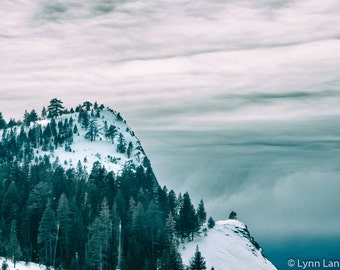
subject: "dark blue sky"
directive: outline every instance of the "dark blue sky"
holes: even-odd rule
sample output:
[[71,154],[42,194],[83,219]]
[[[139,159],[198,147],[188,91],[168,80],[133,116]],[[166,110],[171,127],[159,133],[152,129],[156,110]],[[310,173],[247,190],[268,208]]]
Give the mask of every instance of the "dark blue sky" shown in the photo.
[[[225,219],[230,211],[235,210],[270,256],[281,265],[288,257],[312,256],[338,250],[338,245],[329,239],[338,239],[340,224],[340,125],[340,27],[340,4],[338,0],[245,0],[241,1],[197,0],[93,1],[71,0],[45,1],[39,0],[29,1],[13,0],[1,3],[0,52],[0,110],[8,121],[10,117],[21,118],[25,110],[40,109],[55,97],[62,99],[66,107],[75,106],[85,100],[96,100],[121,112],[141,140],[161,184],[180,193],[189,190],[195,203],[204,198],[209,215],[217,219]],[[314,244],[293,246],[295,237],[301,243],[316,243],[322,245],[315,249]],[[331,249],[323,248],[327,240]]]
[[[273,263],[277,268],[281,270],[290,269],[301,269],[301,265],[303,265],[303,262],[314,261],[321,262],[322,267],[318,267],[318,269],[330,269],[330,267],[323,267],[325,260],[326,264],[330,261],[339,261],[340,247],[339,243],[340,241],[340,237],[319,238],[311,236],[307,237],[298,237],[290,238],[280,241],[264,241],[261,245],[268,248],[263,252]],[[289,260],[294,260],[295,264],[292,268],[288,264]],[[312,269],[311,267],[308,269]]]

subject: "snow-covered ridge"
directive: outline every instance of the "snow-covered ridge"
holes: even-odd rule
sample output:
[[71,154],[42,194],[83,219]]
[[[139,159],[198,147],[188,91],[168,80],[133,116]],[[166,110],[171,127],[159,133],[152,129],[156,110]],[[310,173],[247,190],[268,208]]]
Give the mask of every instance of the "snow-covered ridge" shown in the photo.
[[[78,125],[78,134],[74,134],[73,138],[73,142],[71,146],[71,152],[67,151],[62,147],[55,150],[54,156],[59,158],[59,161],[67,167],[77,166],[79,160],[90,171],[94,162],[98,161],[105,167],[107,171],[113,171],[118,174],[128,162],[136,167],[142,164],[145,157],[144,151],[140,142],[134,134],[130,127],[123,120],[117,121],[115,112],[109,109],[105,109],[100,113],[100,117],[95,119],[98,131],[98,133],[94,141],[92,141],[85,137],[89,130],[81,127],[81,125]],[[120,134],[121,134],[127,150],[130,141],[132,144],[132,149],[131,154],[127,155],[126,150],[123,154],[117,151],[117,147]],[[105,137],[105,121],[108,127],[112,124],[117,128],[116,135],[113,142]],[[73,117],[77,117],[77,112]]]
[[189,265],[190,261],[194,254],[197,244],[202,255],[205,259],[207,268],[210,270],[213,266],[215,270],[273,270],[277,269],[269,260],[265,258],[260,247],[258,245],[250,235],[246,225],[239,221],[228,219],[230,220],[217,221],[215,227],[208,229],[206,234],[203,233],[193,241],[182,244],[181,245],[179,250],[181,253],[184,265]]
[[[86,127],[78,121],[79,117],[79,112],[64,114],[55,118],[56,129],[59,133],[61,125],[66,122],[71,123],[72,136],[71,140],[66,139],[64,143],[54,144],[55,139],[52,138],[47,147],[40,145],[33,147],[33,155],[32,164],[42,160],[44,156],[48,156],[51,163],[59,164],[66,168],[76,168],[81,163],[86,170],[90,172],[94,163],[99,162],[108,171],[112,171],[116,174],[119,174],[127,163],[131,167],[137,167],[144,164],[146,160],[146,156],[139,140],[131,129],[117,112],[109,108],[99,110],[95,113],[87,112],[89,125]],[[43,133],[45,128],[51,124],[52,120],[48,118],[33,122],[27,127],[23,128],[28,135],[30,129],[38,128]],[[108,129],[114,125],[114,135],[109,137],[107,135]],[[18,136],[20,134],[21,126],[11,127]],[[90,139],[89,135],[91,125],[94,125],[95,133]],[[116,149],[120,143],[124,143],[123,150]],[[73,131],[76,125],[76,132]],[[11,132],[8,128],[7,133]]]

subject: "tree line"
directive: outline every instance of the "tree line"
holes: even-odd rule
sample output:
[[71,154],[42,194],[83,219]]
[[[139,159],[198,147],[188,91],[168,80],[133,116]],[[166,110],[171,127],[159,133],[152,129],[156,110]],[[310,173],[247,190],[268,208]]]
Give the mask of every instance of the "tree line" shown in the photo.
[[194,232],[198,231],[200,222],[204,222],[206,216],[202,200],[197,211],[193,207],[188,193],[176,195],[173,190],[167,191],[166,187],[161,188],[157,183],[150,167],[139,166],[136,170],[126,167],[120,176],[108,171],[97,161],[88,175],[80,161],[76,169],[72,168],[65,170],[62,166],[50,163],[46,155],[41,162],[33,165],[14,163],[4,163],[0,165],[0,224],[0,255],[15,260],[22,260],[36,262],[65,269],[115,269],[120,259],[120,269],[184,269],[177,248],[180,239],[193,238]]

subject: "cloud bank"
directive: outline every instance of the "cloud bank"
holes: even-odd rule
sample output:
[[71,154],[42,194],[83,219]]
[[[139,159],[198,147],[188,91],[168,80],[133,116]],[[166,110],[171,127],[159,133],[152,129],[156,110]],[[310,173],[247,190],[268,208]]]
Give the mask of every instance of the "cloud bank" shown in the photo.
[[172,128],[182,128],[190,123],[195,127],[205,118],[215,118],[218,126],[227,120],[292,118],[325,114],[339,114],[339,89],[340,31],[335,27],[340,21],[338,14],[340,6],[337,1],[259,1],[188,1],[184,0],[168,1],[125,1],[117,2],[108,0],[96,1],[59,0],[53,1],[37,0],[32,3],[6,0],[1,11],[3,26],[0,30],[0,46],[2,63],[0,73],[2,99],[0,104],[4,112],[22,116],[21,105],[13,111],[7,100],[23,100],[24,109],[36,100],[39,105],[58,95],[68,93],[67,103],[74,106],[83,96],[97,99],[106,103],[115,104],[138,124],[139,116],[158,115],[165,116],[148,125],[151,129],[158,127],[160,122]]

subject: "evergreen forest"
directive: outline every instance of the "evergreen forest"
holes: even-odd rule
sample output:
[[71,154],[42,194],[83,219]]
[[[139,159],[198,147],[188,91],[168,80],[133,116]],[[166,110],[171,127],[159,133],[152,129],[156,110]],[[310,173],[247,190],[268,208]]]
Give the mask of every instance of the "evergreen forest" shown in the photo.
[[[52,99],[47,109],[43,109],[40,117],[35,110],[25,112],[23,122],[12,119],[6,124],[0,112],[0,256],[16,261],[36,262],[57,269],[94,269],[151,270],[158,269],[177,270],[184,269],[178,247],[180,241],[191,240],[206,220],[206,214],[202,199],[196,210],[192,203],[189,193],[180,194],[159,185],[154,175],[149,161],[145,159],[143,164],[137,167],[128,163],[119,174],[108,170],[99,162],[92,164],[91,170],[87,170],[82,162],[71,168],[67,168],[56,161],[51,162],[51,155],[55,149],[62,148],[66,151],[72,151],[72,142],[80,127],[85,128],[88,132],[87,140],[95,140],[97,130],[91,119],[102,112],[103,105],[83,103],[74,110],[66,110],[59,99]],[[118,138],[117,151],[128,155],[132,147],[123,142],[113,125],[108,127],[106,133],[107,139]],[[49,119],[48,124],[43,125],[38,123],[38,119]],[[59,115],[71,115],[58,121]],[[119,113],[116,121],[123,121]]]

